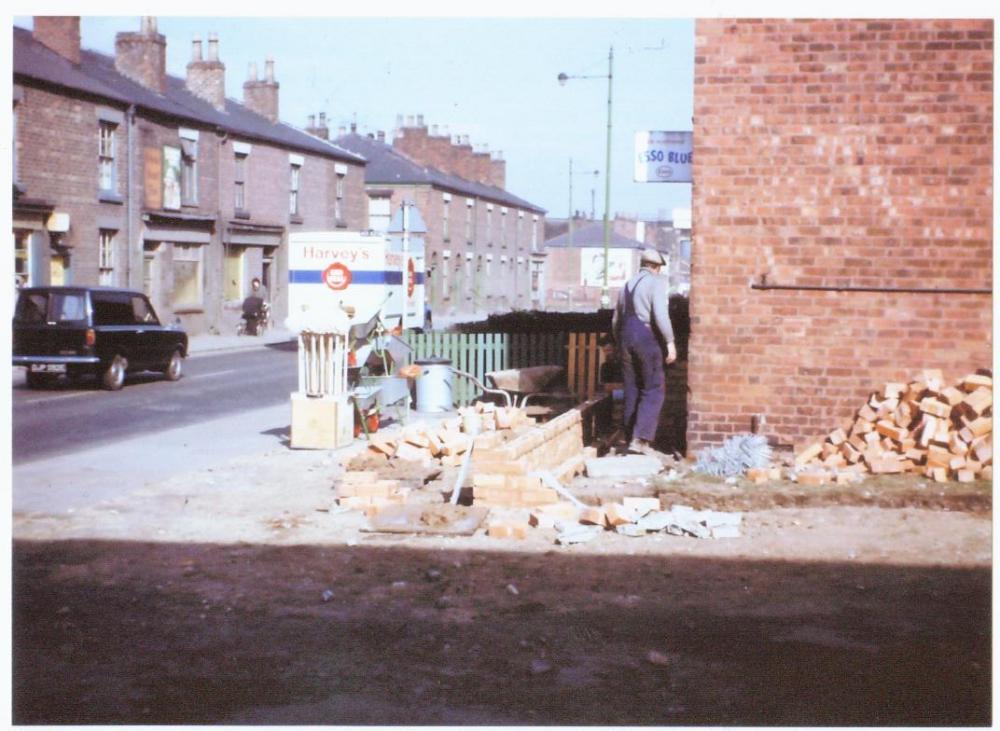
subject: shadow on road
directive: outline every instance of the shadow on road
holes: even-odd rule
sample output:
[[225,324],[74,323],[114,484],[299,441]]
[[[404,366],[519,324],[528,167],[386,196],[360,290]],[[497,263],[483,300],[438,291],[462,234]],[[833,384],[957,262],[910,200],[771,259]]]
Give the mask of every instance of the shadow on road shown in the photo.
[[18,542],[13,552],[13,716],[15,724],[264,723],[360,724],[445,723],[712,725],[988,725],[991,700],[991,580],[989,568],[972,569],[578,554],[422,550],[411,547],[168,544],[100,541]]

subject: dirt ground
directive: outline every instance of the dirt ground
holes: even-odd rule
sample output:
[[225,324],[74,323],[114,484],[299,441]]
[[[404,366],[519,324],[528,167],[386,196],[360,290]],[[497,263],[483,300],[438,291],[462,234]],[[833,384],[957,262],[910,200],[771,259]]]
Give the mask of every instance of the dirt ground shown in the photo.
[[[743,536],[711,541],[657,534],[634,539],[608,532],[587,545],[557,546],[553,530],[536,529],[524,540],[366,533],[363,514],[338,510],[333,488],[341,468],[330,453],[281,451],[234,461],[210,471],[182,475],[71,515],[14,515],[13,694],[15,724],[168,724],[987,725],[991,723],[991,484],[943,485],[911,477],[871,479],[852,488],[804,488],[785,482],[762,486],[695,477],[624,481],[577,478],[570,488],[586,502],[622,495],[659,495],[663,504],[744,512]],[[445,480],[423,490],[433,500],[451,483]]]

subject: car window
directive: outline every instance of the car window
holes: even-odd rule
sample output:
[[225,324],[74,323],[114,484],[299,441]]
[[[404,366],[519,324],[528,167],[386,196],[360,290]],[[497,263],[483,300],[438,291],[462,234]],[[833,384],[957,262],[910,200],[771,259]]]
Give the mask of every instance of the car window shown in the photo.
[[14,318],[16,321],[24,323],[38,323],[45,322],[48,303],[48,295],[44,293],[32,292],[22,292],[18,300],[15,311]]
[[58,323],[77,322],[85,322],[87,318],[85,296],[81,293],[58,293],[54,292],[50,294],[49,313],[49,319]]
[[99,326],[120,325],[131,325],[135,323],[135,317],[129,295],[124,293],[113,293],[104,292],[92,294],[94,314],[94,324]]
[[136,295],[132,297],[132,306],[134,318],[136,323],[147,324],[159,324],[158,319],[149,302],[142,296]]

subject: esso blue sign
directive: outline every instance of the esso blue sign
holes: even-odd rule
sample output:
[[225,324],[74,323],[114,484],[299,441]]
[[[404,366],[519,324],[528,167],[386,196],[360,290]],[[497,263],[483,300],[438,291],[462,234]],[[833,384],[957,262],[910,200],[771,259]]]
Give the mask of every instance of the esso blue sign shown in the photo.
[[691,132],[641,131],[635,134],[634,178],[635,182],[692,182],[693,148]]

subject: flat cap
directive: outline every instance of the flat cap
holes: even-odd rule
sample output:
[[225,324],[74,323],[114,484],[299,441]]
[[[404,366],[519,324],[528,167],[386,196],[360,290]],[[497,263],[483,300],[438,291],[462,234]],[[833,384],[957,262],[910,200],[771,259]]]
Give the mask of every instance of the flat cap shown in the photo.
[[658,265],[665,265],[667,262],[663,254],[654,248],[647,248],[642,251],[640,262],[643,263],[650,263]]

